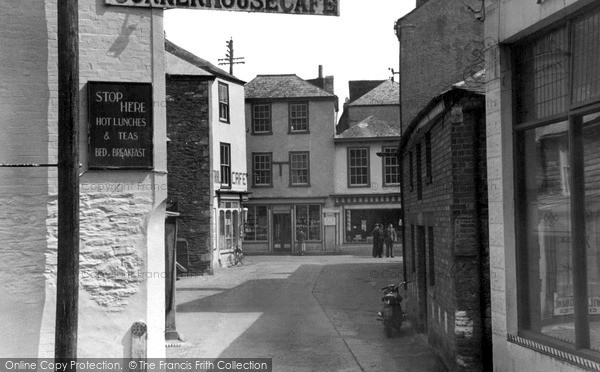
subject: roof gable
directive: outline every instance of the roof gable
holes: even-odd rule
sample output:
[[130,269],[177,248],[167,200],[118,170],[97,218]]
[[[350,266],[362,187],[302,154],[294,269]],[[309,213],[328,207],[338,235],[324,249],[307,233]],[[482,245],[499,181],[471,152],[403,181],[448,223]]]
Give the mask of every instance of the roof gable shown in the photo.
[[354,125],[340,134],[335,136],[336,139],[365,138],[375,138],[398,137],[400,136],[400,131],[388,123],[373,115],[366,118],[360,122]]
[[259,75],[245,85],[245,93],[246,99],[263,99],[286,98],[335,98],[335,95],[331,94],[316,86],[300,78],[294,74],[287,74],[285,75]]
[[349,106],[363,106],[386,105],[399,105],[399,84],[390,80],[385,80],[375,88],[366,93],[356,100],[350,103]]

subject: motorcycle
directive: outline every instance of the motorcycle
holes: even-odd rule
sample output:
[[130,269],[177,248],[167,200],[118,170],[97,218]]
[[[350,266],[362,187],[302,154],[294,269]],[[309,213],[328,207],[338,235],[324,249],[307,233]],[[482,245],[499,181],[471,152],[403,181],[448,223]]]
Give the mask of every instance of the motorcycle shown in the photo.
[[384,303],[382,311],[378,312],[378,321],[383,321],[384,333],[387,338],[391,338],[395,327],[399,332],[403,322],[406,318],[406,315],[402,309],[401,303],[402,301],[402,297],[399,293],[399,288],[407,282],[403,282],[398,284],[390,284],[380,289],[384,291],[382,302]]

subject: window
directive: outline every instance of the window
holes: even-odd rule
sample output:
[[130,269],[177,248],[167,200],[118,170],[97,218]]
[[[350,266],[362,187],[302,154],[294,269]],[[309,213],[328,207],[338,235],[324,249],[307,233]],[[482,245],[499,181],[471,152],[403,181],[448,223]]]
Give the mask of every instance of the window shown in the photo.
[[429,258],[428,262],[429,286],[435,286],[435,265],[434,242],[434,238],[433,227],[427,227],[427,234],[428,254],[428,258]]
[[308,103],[289,103],[289,130],[291,133],[302,132],[308,132],[309,128],[308,115]]
[[369,148],[348,148],[348,181],[350,187],[360,187],[369,186]]
[[[399,185],[399,169],[398,160],[397,156],[382,156],[383,168],[383,186],[395,185]],[[397,147],[384,147],[382,150],[383,153],[397,153]]]
[[412,192],[414,189],[413,176],[414,172],[413,165],[413,151],[409,152],[409,190]]
[[290,186],[310,186],[309,156],[309,152],[290,152],[289,156],[290,170]]
[[519,330],[532,332],[553,345],[570,344],[573,350],[588,349],[600,351],[600,70],[600,7],[568,21],[565,26],[555,29],[515,47],[516,82],[518,87],[515,98],[519,110],[516,114],[517,154],[518,162],[515,177],[517,181],[517,243],[519,310]]
[[218,86],[219,110],[219,117],[220,121],[229,123],[230,116],[229,113],[229,92],[228,85],[223,83],[219,83]]
[[432,159],[431,138],[431,132],[427,132],[425,135],[425,150],[426,172],[426,183],[432,183],[433,178],[432,171]]
[[252,106],[252,134],[272,134],[271,113],[271,104],[257,104]]
[[248,241],[268,241],[268,221],[267,206],[248,206],[247,220],[245,228],[245,234],[244,239]]
[[253,186],[257,187],[266,186],[272,186],[272,153],[252,153],[253,165]]
[[231,148],[230,144],[226,143],[220,143],[220,182],[222,187],[231,188]]
[[422,163],[421,148],[421,144],[417,144],[416,147],[416,170],[417,192],[417,200],[422,200],[422,188],[423,184],[422,179]]
[[296,205],[296,235],[301,228],[305,233],[308,240],[320,240],[321,234],[321,220],[320,205]]

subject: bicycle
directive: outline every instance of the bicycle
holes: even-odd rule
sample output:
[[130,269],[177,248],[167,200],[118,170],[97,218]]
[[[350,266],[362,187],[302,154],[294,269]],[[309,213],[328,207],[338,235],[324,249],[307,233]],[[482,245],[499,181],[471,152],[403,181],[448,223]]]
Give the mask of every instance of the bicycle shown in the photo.
[[237,246],[234,250],[232,255],[229,255],[228,261],[229,259],[230,266],[235,266],[239,264],[244,265],[243,261],[244,257],[242,249]]

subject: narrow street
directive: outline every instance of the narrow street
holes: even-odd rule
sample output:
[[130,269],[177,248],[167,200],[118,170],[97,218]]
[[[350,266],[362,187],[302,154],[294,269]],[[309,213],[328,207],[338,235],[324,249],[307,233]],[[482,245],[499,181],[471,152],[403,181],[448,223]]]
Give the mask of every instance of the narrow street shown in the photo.
[[186,340],[182,343],[173,343],[167,350],[167,357],[231,358],[252,357],[273,357],[273,371],[444,371],[427,344],[424,337],[415,333],[409,324],[403,325],[401,333],[388,340],[382,332],[382,324],[376,320],[376,313],[380,308],[380,288],[387,283],[402,281],[401,259],[346,256],[255,256],[246,258],[245,265],[219,271],[213,276],[183,278],[177,282],[177,328]]

